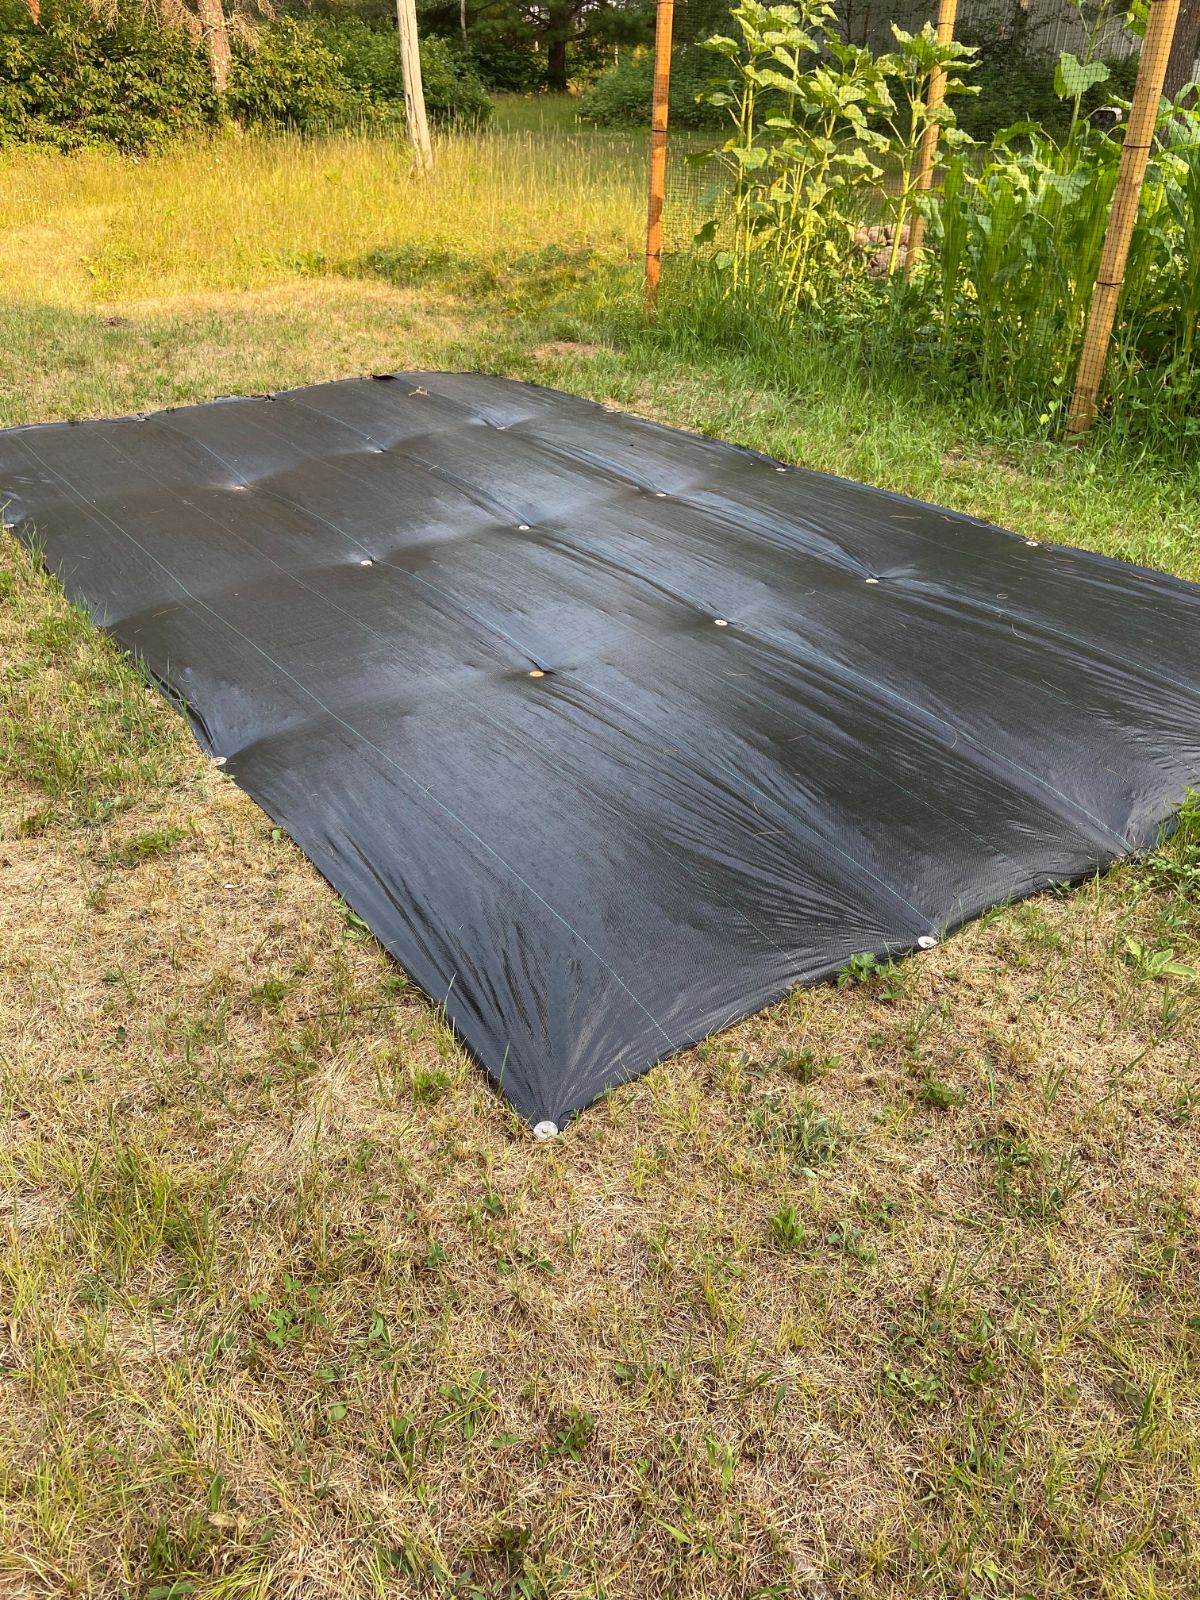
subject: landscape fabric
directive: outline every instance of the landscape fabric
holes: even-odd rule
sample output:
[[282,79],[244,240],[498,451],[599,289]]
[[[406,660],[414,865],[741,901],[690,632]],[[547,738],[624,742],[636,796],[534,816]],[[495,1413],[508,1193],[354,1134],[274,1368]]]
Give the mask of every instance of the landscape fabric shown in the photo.
[[540,387],[484,375],[412,373],[345,381],[116,419],[16,427],[0,433],[0,499],[5,521],[40,551],[65,588],[186,712],[197,740],[291,837],[445,1015],[494,1081],[529,1122],[561,1125],[605,1091],[800,985],[834,975],[854,956],[926,949],[974,914],[1149,846],[1200,774],[1200,588],[1150,570],[1013,534],[970,517],[769,459]]

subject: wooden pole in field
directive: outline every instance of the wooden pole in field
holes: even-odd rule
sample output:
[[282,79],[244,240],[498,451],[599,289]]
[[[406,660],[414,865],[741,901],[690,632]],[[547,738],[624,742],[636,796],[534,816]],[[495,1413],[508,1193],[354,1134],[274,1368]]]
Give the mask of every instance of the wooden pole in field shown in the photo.
[[407,133],[413,152],[414,165],[420,173],[432,169],[433,160],[423,90],[415,0],[397,0],[397,16],[402,62]]
[[1133,230],[1137,216],[1148,157],[1153,144],[1165,76],[1181,0],[1151,0],[1131,110],[1096,283],[1092,299],[1066,430],[1068,438],[1080,440],[1094,421]]
[[[924,130],[918,156],[915,187],[919,193],[927,193],[931,187],[939,132],[937,122],[931,122]],[[904,277],[908,281],[923,247],[926,218],[917,210],[909,223],[909,241],[905,256]],[[940,0],[936,31],[939,44],[946,45],[952,41],[956,22],[957,0]],[[935,67],[931,74],[928,92],[928,112],[933,113],[940,109],[945,100],[946,72],[942,67]]]
[[654,315],[661,272],[662,220],[665,191],[670,71],[674,0],[657,0],[655,58],[650,155],[649,193],[645,265],[645,311],[648,318]]

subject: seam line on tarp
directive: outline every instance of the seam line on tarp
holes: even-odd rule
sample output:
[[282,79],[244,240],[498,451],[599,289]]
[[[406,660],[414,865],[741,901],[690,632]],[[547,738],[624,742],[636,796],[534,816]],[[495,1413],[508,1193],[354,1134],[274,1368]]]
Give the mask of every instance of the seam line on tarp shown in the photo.
[[[449,590],[442,588],[399,564],[371,551],[363,541],[334,521],[271,487],[269,478],[255,483],[254,493],[270,498],[306,518],[327,528],[359,550],[371,556],[371,564],[398,573],[427,588],[447,601],[452,609],[476,623],[483,631],[503,638],[523,659],[536,660],[528,646],[498,625],[489,622],[472,610]],[[257,555],[262,556],[290,578],[295,576],[230,526],[221,524],[210,512],[188,500],[166,480],[159,478],[159,482],[170,492],[178,495],[181,502],[204,515],[245,544]],[[362,482],[361,478],[339,463],[321,457],[326,467],[350,478],[356,485]],[[234,465],[204,441],[195,441],[222,465],[230,470],[235,470]],[[397,450],[390,453],[420,466],[425,466],[418,459]],[[149,470],[122,449],[121,454],[142,471]],[[110,440],[106,440],[114,450],[119,448]],[[433,468],[425,467],[426,471],[433,472]]]
[[[450,591],[439,586],[397,564],[377,556],[374,562],[385,569],[397,572],[406,578],[422,585],[443,598],[455,609],[476,623],[487,632],[498,635],[506,640],[523,656],[529,659],[535,659],[529,646],[523,644],[501,627],[482,618]],[[859,877],[865,877],[913,914],[925,926],[932,922],[931,914],[917,906],[899,890],[877,874],[865,863],[831,839],[816,833],[809,835],[828,851],[839,856],[850,865]],[[353,534],[323,515],[284,495],[279,491],[268,486],[270,480],[264,480],[256,486],[255,492],[267,495],[307,517],[319,522],[360,549],[367,548]],[[753,923],[745,914],[741,913],[748,926],[788,960],[794,960],[794,953],[780,946]],[[413,463],[429,473],[443,476],[435,466],[424,462],[405,451],[395,450],[394,454]],[[580,682],[585,683],[589,691],[601,696],[625,715],[629,715],[628,709],[593,684],[581,678]],[[205,441],[195,441],[224,467],[235,471],[234,465]],[[654,647],[659,648],[679,659],[684,659],[652,636],[644,633],[639,629],[630,628]],[[342,614],[350,616],[378,637],[384,637],[351,613],[345,611],[334,602],[321,595],[320,599]],[[338,461],[332,464],[335,470],[349,477],[356,483],[361,479]],[[721,762],[725,769],[735,781],[747,781],[729,762]],[[778,806],[766,790],[750,781],[752,786],[769,805]],[[897,786],[911,798],[917,798],[913,791],[893,780]],[[653,582],[636,570],[632,575],[640,582]],[[216,518],[201,507],[192,507],[216,522]],[[733,681],[725,674],[709,673],[723,681]],[[1015,867],[1016,863],[1002,850],[997,850]],[[980,843],[987,844],[966,827],[967,832]],[[638,719],[642,725],[653,730],[653,726],[644,719]],[[494,719],[488,718],[499,731],[505,731]],[[292,574],[286,575],[294,581],[300,582],[302,587],[308,587]],[[342,424],[342,419],[334,418],[338,423],[352,428],[354,432],[362,432],[347,424]],[[791,820],[786,808],[779,807],[786,819]],[[244,535],[233,533],[235,537],[249,544]],[[268,554],[265,559],[275,566],[279,566]],[[120,449],[112,440],[106,440],[113,449]],[[671,740],[679,749],[683,748],[679,741]],[[537,439],[531,441],[536,447],[542,448]],[[134,460],[126,452],[121,451],[127,460]],[[362,433],[362,437],[373,443],[369,435]],[[274,429],[264,428],[265,432],[274,434]],[[300,406],[304,410],[312,412],[312,408]],[[181,496],[184,504],[192,504]],[[573,548],[564,539],[568,549]],[[444,475],[452,482],[451,475]],[[474,495],[466,497],[475,500]],[[283,436],[275,434],[284,441]],[[669,739],[671,735],[662,735]],[[171,488],[164,482],[164,487]],[[280,571],[287,571],[280,566]],[[695,604],[699,602],[684,602]]]
[[[993,764],[1017,773],[1061,802],[1063,821],[1077,825],[1081,817],[1092,823],[1111,841],[1116,841],[1122,854],[1129,848],[1127,840],[1110,828],[1099,818],[1061,792],[1055,785],[1031,772],[1010,756],[988,751],[978,740],[943,717],[932,708],[910,699],[895,689],[884,688],[884,693],[922,718],[939,726],[954,738],[948,749],[956,748],[960,740],[990,758]],[[700,606],[699,601],[663,588],[655,579],[640,569],[626,566],[617,568],[611,558],[590,540],[580,544],[562,530],[554,532],[554,541],[572,555],[590,551],[604,569],[617,571],[625,578],[669,594],[680,604]],[[452,608],[473,621],[486,632],[504,639],[525,658],[534,659],[530,649],[498,625],[480,617],[451,592],[400,566],[377,556],[379,566],[401,573],[445,599]],[[452,484],[471,503],[492,511],[498,507],[508,515],[516,515],[515,511],[490,497],[477,495],[458,477],[398,446],[391,446],[388,451],[396,458],[407,461],[431,476]],[[866,876],[926,924],[931,921],[930,915],[917,906],[864,863],[831,840],[822,838],[820,842],[852,865],[858,874]],[[256,483],[255,492],[267,495],[300,514],[322,524],[360,549],[366,549],[362,542],[338,524],[269,486],[269,478]],[[600,472],[601,462],[587,452],[572,453],[522,430],[520,436],[531,448],[577,466],[583,464]],[[371,435],[340,417],[321,412],[289,399],[286,404],[326,421],[331,420],[373,445],[378,442]],[[1009,853],[993,841],[985,840],[960,818],[955,817],[959,827],[986,850],[993,850],[1019,871],[1019,866]],[[866,684],[877,694],[880,685],[849,665],[838,661],[836,674],[858,685]],[[849,569],[809,549],[802,536],[783,541],[798,551],[815,557],[818,562],[844,571]],[[627,624],[640,637],[655,648],[690,666],[686,658],[654,636]],[[189,442],[195,442],[227,470],[236,471],[234,465],[204,440],[193,440],[188,435],[178,434]],[[677,493],[672,496],[675,502],[706,517],[712,514],[708,509],[686,499],[683,494]],[[363,480],[339,461],[326,461],[328,467],[356,483]],[[290,441],[256,416],[255,423],[266,433],[286,445]],[[701,668],[718,681],[734,683],[732,675]],[[913,790],[892,777],[890,781],[912,800],[918,798]],[[613,475],[634,488],[643,487],[636,479],[626,478],[618,467]],[[936,813],[949,821],[953,814],[943,808],[931,807]],[[779,638],[764,628],[761,637],[769,641]],[[168,432],[180,433],[162,418],[154,417],[155,421],[163,420]],[[789,652],[781,644],[776,645],[787,660]],[[802,658],[811,661],[812,654],[796,651]],[[110,440],[106,440],[114,449],[119,448]],[[440,396],[430,394],[431,398],[442,400]],[[751,698],[751,703],[757,705],[762,703]],[[743,632],[750,629],[743,623]]]
[[[180,494],[180,502],[195,511],[279,571],[285,578],[316,598],[324,605],[348,619],[377,639],[387,641],[387,636],[367,621],[304,581],[300,576],[289,571],[264,550],[253,545],[248,537],[204,507],[196,504]],[[749,929],[789,962],[795,961],[795,952],[779,944],[743,911],[738,909],[725,895],[720,898],[732,915],[741,919]],[[365,548],[353,535],[319,514],[260,485],[255,492],[271,495],[306,516],[311,516],[359,548]],[[170,492],[172,486],[119,446],[114,440],[106,437],[104,442],[141,471],[153,477]],[[861,867],[862,871],[872,878],[882,890],[892,895],[925,921],[930,920],[924,913],[867,868]],[[474,710],[503,736],[511,736],[513,732],[476,704]],[[420,577],[395,564],[376,558],[375,564],[418,582],[426,582]],[[588,684],[586,689],[614,706],[625,716],[631,716],[629,710],[596,686]],[[233,470],[233,464],[204,441],[196,440],[200,447],[210,453],[220,464]],[[637,721],[657,736],[665,737],[679,748],[683,747],[642,718]],[[431,590],[455,603],[455,596],[431,584],[426,584]],[[835,844],[834,848],[855,868],[859,870],[859,863]],[[501,629],[492,629],[499,632],[525,654],[525,647]],[[549,760],[547,752],[532,741],[528,741],[542,760]],[[755,784],[759,792],[768,803],[775,804],[765,790]],[[462,606],[464,613],[475,620],[475,613]],[[733,767],[727,764],[729,772],[736,780],[738,775]],[[597,792],[592,790],[593,797],[599,799]],[[483,627],[491,629],[490,624],[484,623]],[[816,835],[822,844],[827,842]]]
[[158,557],[98,506],[88,501],[69,479],[57,472],[22,439],[22,443],[43,469],[51,474],[95,516],[104,518],[119,533],[159,567],[193,604],[203,607],[222,625],[241,638],[349,732],[378,754],[455,822],[502,866],[577,939],[613,978],[674,1050],[674,1043],[664,1027],[607,961],[567,919],[521,876],[518,871],[444,802],[364,734],[331,708],[251,638],[243,633],[206,602],[191,594],[186,585]]

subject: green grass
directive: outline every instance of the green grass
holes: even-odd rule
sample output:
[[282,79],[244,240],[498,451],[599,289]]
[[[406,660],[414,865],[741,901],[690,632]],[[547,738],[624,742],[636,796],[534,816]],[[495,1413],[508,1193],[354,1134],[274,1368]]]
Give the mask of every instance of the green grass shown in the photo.
[[500,133],[570,134],[580,132],[583,126],[580,122],[577,109],[578,100],[575,96],[544,93],[522,94],[503,94],[495,97],[495,113],[493,127]]
[[[534,1144],[424,1002],[286,839],[193,746],[180,719],[9,540],[1,542],[0,577],[0,1594],[169,1600],[256,1596],[729,1597],[1183,1600],[1200,1590],[1200,1279],[1196,1254],[1200,985],[1183,973],[1200,945],[1200,821],[1194,808],[1169,846],[1090,885],[991,914],[926,956],[797,995],[606,1098],[551,1144]],[[750,326],[716,339],[670,277],[656,330],[635,318],[644,181],[641,141],[509,128],[441,144],[435,178],[412,180],[403,151],[372,141],[222,143],[145,162],[8,158],[0,173],[4,422],[104,413],[410,365],[512,372],[1057,537],[1200,576],[1200,483],[1186,462],[1139,462],[1126,441],[1070,452],[985,411],[950,407],[894,376]]]

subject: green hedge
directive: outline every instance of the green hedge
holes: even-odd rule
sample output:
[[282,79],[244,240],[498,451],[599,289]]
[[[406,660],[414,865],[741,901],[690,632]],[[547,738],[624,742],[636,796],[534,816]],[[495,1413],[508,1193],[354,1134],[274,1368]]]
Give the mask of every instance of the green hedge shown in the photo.
[[[647,126],[650,120],[654,63],[652,52],[646,51],[629,57],[600,76],[594,85],[579,98],[579,117],[595,126]],[[673,54],[670,93],[670,122],[677,128],[695,129],[722,125],[722,113],[711,107],[697,103],[697,98],[721,72],[722,62],[719,56],[698,46],[689,46]]]
[[34,28],[22,0],[0,0],[0,147],[17,143],[45,144],[66,151],[89,145],[112,145],[127,151],[142,151],[212,124],[217,113],[203,52],[183,34],[154,27],[140,11],[125,12],[107,26],[84,8],[67,4],[47,4],[42,27]]
[[[244,126],[317,131],[360,124],[403,126],[403,88],[397,35],[354,19],[305,21],[283,18],[233,40],[233,58],[227,91],[220,101],[213,93],[203,47],[186,33],[157,26],[142,7],[128,7],[106,21],[75,0],[45,0],[41,27],[32,25],[24,0],[0,0],[0,148],[25,143],[68,151],[87,146],[109,146],[128,153],[142,153],[232,120]],[[421,46],[427,103],[433,121],[481,123],[491,115],[492,105],[470,63],[444,39],[425,39]]]
[[[354,92],[375,104],[403,107],[403,75],[398,33],[392,28],[377,28],[355,18],[325,19],[302,25],[330,51]],[[462,50],[443,37],[426,36],[421,42],[422,74],[427,110],[431,119],[443,123],[484,124],[492,115],[493,105],[471,59]]]

